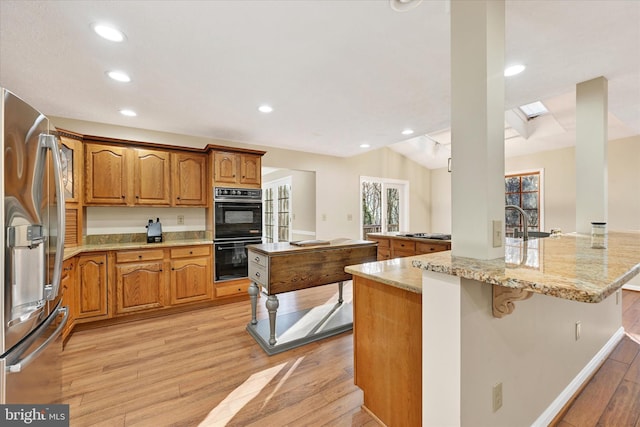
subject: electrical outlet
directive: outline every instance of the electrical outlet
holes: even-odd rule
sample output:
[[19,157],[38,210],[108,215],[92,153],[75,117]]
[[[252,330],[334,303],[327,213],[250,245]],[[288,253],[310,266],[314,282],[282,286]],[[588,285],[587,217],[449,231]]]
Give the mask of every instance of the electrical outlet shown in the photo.
[[616,305],[619,305],[620,303],[620,296],[621,290],[617,290],[616,293]]
[[347,214],[347,221],[352,221],[353,219],[353,215],[351,214]]
[[502,383],[498,383],[493,386],[492,392],[493,412],[495,412],[502,407],[503,401],[502,387]]
[[502,245],[502,221],[500,220],[493,220],[492,223],[493,228],[492,233],[493,247],[501,247]]
[[326,214],[322,214],[321,217],[322,221],[326,221],[327,220],[327,216]]
[[581,322],[579,321],[578,320],[575,324],[575,339],[576,341],[580,339],[581,335]]
[[184,215],[178,215],[177,218],[177,224],[180,225],[184,225]]

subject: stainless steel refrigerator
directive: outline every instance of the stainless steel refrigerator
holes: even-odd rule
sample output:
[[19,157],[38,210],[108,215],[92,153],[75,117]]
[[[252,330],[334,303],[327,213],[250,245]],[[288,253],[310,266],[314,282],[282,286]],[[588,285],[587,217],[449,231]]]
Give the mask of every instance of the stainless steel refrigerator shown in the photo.
[[2,324],[0,331],[0,403],[42,404],[61,403],[61,357],[62,346],[60,334],[67,320],[67,309],[63,307],[59,293],[64,245],[64,196],[62,178],[62,167],[55,130],[46,117],[7,90],[0,88],[1,101],[0,110],[0,145],[3,157],[1,194],[4,204],[1,215],[4,226],[0,270],[4,279],[4,288],[0,295],[0,317]]

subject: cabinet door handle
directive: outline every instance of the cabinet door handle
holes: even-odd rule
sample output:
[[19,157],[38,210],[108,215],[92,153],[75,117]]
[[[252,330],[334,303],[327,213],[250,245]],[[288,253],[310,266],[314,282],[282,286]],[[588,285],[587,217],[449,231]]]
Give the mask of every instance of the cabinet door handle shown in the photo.
[[124,199],[125,199],[125,195],[122,195],[121,198]]
[[177,196],[177,200],[180,200],[182,198],[179,196]]
[[141,197],[138,195],[135,196],[137,200],[138,199]]

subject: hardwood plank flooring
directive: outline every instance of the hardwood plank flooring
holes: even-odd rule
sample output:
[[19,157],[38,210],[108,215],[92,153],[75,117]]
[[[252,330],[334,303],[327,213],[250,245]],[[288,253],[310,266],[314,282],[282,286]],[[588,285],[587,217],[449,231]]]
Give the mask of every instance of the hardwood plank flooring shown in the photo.
[[[269,357],[262,351],[244,329],[251,315],[248,301],[74,333],[68,342],[63,355],[63,401],[70,403],[71,427],[168,426],[360,426],[371,427],[379,425],[362,407],[363,394],[353,383],[353,345],[351,333],[346,333]],[[612,426],[640,427],[640,292],[623,291],[623,326],[628,333],[555,424],[559,427]],[[283,314],[318,305],[337,298],[335,286],[326,286],[281,295],[279,313]],[[263,297],[259,303],[259,318],[267,317]],[[351,297],[351,285],[345,287],[345,300]]]
[[[63,354],[63,387],[64,401],[70,404],[71,426],[234,426],[377,426],[375,421],[362,407],[363,393],[353,383],[353,345],[351,333],[346,333],[270,357],[266,355],[244,329],[250,318],[250,304],[246,301],[153,319],[76,332],[70,337]],[[337,300],[337,286],[323,286],[280,296],[279,315]],[[262,297],[259,302],[258,318],[267,318]],[[352,298],[350,281],[345,288],[345,300]]]
[[623,290],[623,326],[627,334],[588,382],[584,388],[580,391],[556,423],[555,427],[588,427],[592,426],[605,427],[640,427],[640,292]]

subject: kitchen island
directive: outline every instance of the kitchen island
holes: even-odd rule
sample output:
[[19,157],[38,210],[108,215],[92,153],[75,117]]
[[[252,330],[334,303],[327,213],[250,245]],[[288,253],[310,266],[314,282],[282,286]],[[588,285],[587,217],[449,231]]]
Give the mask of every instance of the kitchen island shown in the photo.
[[[352,329],[352,313],[351,304],[343,303],[342,292],[343,282],[351,279],[351,274],[345,272],[345,266],[357,263],[364,263],[376,260],[376,243],[371,241],[343,239],[337,239],[329,241],[286,242],[248,245],[249,275],[251,282],[248,291],[251,301],[252,317],[246,329],[269,356],[319,339]],[[335,283],[338,283],[338,297],[335,303],[277,317],[277,310],[279,305],[277,294]],[[256,307],[260,286],[267,297],[266,305],[269,315],[269,319],[256,320]]]
[[[445,252],[347,267],[346,271],[354,275],[354,342],[356,383],[363,388],[365,406],[387,425],[404,425],[385,418],[385,407],[374,402],[392,401],[391,405],[409,405],[408,411],[422,411],[423,425],[547,425],[625,334],[621,326],[621,306],[618,289],[640,272],[640,233],[609,232],[604,246],[585,235],[568,234],[542,239],[506,239],[504,259],[480,260],[457,257]],[[415,365],[417,358],[422,361],[422,374],[407,378],[418,383],[423,378],[421,403],[406,399],[402,390],[386,388],[395,381],[383,370],[369,369],[366,360],[385,348],[389,335],[381,329],[378,339],[367,339],[380,347],[360,344],[361,329],[372,334],[370,326],[359,322],[358,312],[400,303],[411,291],[421,297],[422,352],[419,357],[402,346],[391,358],[394,366]],[[390,298],[387,292],[385,305],[377,305],[368,294],[373,285],[382,293],[384,287],[402,290],[407,294]],[[492,406],[492,390],[498,383],[505,395],[503,405]],[[403,335],[416,337],[416,322],[405,324]],[[360,378],[374,378],[374,384],[359,384]],[[372,401],[367,396],[381,393],[387,395]],[[423,279],[417,284],[416,273],[410,270],[417,270]],[[503,308],[496,312],[496,299]]]

